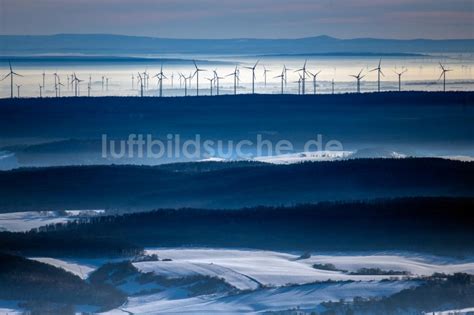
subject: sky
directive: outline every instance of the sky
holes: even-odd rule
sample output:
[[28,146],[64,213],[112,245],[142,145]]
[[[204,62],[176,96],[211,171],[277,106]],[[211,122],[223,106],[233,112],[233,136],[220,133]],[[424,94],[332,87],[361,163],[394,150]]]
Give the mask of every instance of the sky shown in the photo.
[[341,38],[354,38],[367,37],[409,39],[416,38],[448,39],[463,38],[474,38],[474,0],[128,0],[0,0],[0,35],[28,35],[70,33],[102,33],[177,38],[296,38],[312,36],[325,35]]

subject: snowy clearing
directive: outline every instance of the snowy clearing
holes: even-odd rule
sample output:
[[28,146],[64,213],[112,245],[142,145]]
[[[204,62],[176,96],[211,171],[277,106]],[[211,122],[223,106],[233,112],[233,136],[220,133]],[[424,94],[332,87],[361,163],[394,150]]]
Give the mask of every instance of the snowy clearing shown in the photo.
[[37,261],[57,267],[69,272],[80,277],[82,279],[87,279],[90,274],[98,267],[96,266],[90,265],[83,263],[79,263],[60,259],[43,257],[33,257],[28,259]]
[[270,251],[219,249],[152,249],[146,251],[150,254],[157,254],[161,259],[168,258],[173,261],[163,261],[140,263],[133,264],[143,272],[149,272],[173,278],[194,274],[213,275],[223,278],[235,287],[252,289],[252,285],[256,283],[266,286],[282,286],[290,284],[302,284],[314,282],[331,280],[336,281],[369,281],[393,278],[393,275],[353,275],[346,272],[315,269],[313,264],[332,264],[338,269],[350,272],[354,272],[362,268],[378,268],[385,271],[401,271],[410,273],[412,277],[431,275],[436,272],[450,273],[461,272],[474,274],[474,262],[467,262],[459,263],[450,261],[450,263],[426,256],[378,255],[352,255],[348,256],[338,255],[313,255],[306,259],[298,259],[298,255]]
[[169,299],[166,293],[162,293],[130,298],[127,304],[120,309],[116,309],[103,314],[112,315],[125,314],[129,312],[136,314],[210,314],[214,313],[221,314],[250,314],[259,312],[283,310],[298,307],[302,309],[311,310],[321,303],[330,300],[349,299],[355,296],[368,297],[386,295],[390,295],[417,284],[409,281],[381,282],[372,281],[370,282],[360,282],[336,284],[315,284],[300,286],[264,289],[243,294],[227,296],[203,296],[191,298],[175,299]]
[[52,224],[63,223],[81,218],[83,217],[92,216],[103,214],[106,210],[67,210],[62,213],[58,211],[38,211],[18,212],[4,213],[0,214],[0,231],[21,232],[25,232],[33,229]]
[[303,162],[316,161],[330,161],[347,158],[354,153],[351,151],[309,151],[307,152],[302,152],[291,154],[287,154],[271,156],[266,156],[256,157],[252,160],[266,163],[277,164],[290,164]]

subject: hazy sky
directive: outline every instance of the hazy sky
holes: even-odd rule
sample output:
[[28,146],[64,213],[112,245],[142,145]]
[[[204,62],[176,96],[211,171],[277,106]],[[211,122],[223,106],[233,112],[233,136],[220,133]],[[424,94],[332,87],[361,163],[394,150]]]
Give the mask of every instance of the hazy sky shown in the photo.
[[0,34],[45,34],[68,33],[105,33],[185,38],[224,38],[247,37],[272,38],[289,38],[322,35],[328,35],[343,38],[366,37],[401,38],[474,38],[474,0],[153,0],[0,0]]

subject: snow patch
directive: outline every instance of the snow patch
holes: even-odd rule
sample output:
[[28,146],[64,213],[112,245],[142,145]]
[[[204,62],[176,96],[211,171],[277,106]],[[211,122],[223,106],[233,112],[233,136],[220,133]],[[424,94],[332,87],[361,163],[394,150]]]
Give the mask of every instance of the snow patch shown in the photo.
[[59,259],[43,257],[33,257],[28,259],[33,260],[54,266],[65,270],[75,275],[80,277],[82,279],[87,279],[88,277],[96,268],[95,266],[68,261]]
[[347,158],[354,153],[351,151],[328,151],[311,151],[289,154],[269,156],[256,157],[252,160],[266,163],[277,164],[292,164],[304,162],[317,161],[330,161],[343,159]]

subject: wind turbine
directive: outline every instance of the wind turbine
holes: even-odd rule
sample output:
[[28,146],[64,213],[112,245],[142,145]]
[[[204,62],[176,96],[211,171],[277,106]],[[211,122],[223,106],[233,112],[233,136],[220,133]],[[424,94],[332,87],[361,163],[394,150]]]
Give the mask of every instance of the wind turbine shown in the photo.
[[381,60],[383,59],[380,59],[379,62],[378,67],[371,70],[370,71],[370,72],[377,71],[378,77],[377,81],[378,83],[378,92],[380,92],[380,87],[381,79],[380,75],[384,76],[384,75],[381,69]]
[[215,77],[211,78],[206,78],[210,83],[210,94],[212,97],[213,93],[213,83],[215,79]]
[[55,97],[58,97],[58,87],[57,83],[59,79],[59,77],[57,73],[56,72],[52,75],[54,75],[54,85],[55,93]]
[[88,97],[92,96],[91,95],[91,82],[89,82],[88,85]]
[[20,89],[21,85],[16,84],[17,90],[17,98],[20,98]]
[[147,90],[149,85],[148,82],[149,84],[149,76],[147,72],[147,69],[145,69],[145,70],[142,74],[141,80],[143,81],[143,86],[145,90]]
[[307,71],[309,75],[311,75],[313,78],[313,94],[316,94],[317,85],[316,80],[317,80],[317,76],[321,73],[322,70],[320,70],[320,71],[314,74],[310,73],[312,72]]
[[334,89],[335,83],[333,78],[332,80],[332,84],[331,82],[332,86],[332,94],[334,94],[335,90]]
[[357,81],[357,93],[360,93],[360,84],[361,80],[366,76],[364,75],[365,76],[361,76],[363,69],[362,69],[359,73],[358,75],[350,75],[350,76],[355,78]]
[[194,73],[193,75],[192,71],[186,79],[188,80],[188,84],[189,84],[188,88],[191,88],[192,84],[191,84],[193,76],[194,78]]
[[58,97],[58,96],[61,97],[61,92],[60,87],[65,85],[60,82],[60,78],[61,77],[57,76],[57,82],[55,82],[55,96]]
[[220,91],[220,85],[219,81],[220,79],[224,79],[223,77],[219,77],[217,72],[216,70],[212,71],[214,72],[214,76],[216,85],[216,95],[219,95]]
[[161,98],[163,94],[162,91],[163,83],[163,79],[167,79],[163,72],[163,66],[161,64],[160,72],[154,76],[157,77],[159,81],[159,95]]
[[140,86],[140,96],[143,97],[143,93],[144,85],[143,79],[140,73],[138,73],[138,82]]
[[244,68],[252,70],[252,94],[256,93],[255,92],[255,88],[254,90],[255,84],[255,78],[256,78],[255,74],[255,70],[259,62],[259,60],[257,60],[257,61],[253,67],[246,67]]
[[195,67],[195,71],[192,76],[192,77],[196,76],[196,95],[199,96],[199,72],[203,72],[208,70],[198,68],[197,64],[196,63],[194,59],[193,62]]
[[281,94],[284,94],[284,85],[285,77],[284,72],[283,70],[282,74],[279,75],[274,77],[275,78],[281,78]]
[[45,85],[45,73],[43,70],[42,77],[42,82],[44,88]]
[[307,60],[305,60],[305,62],[302,68],[295,71],[296,72],[302,72],[301,80],[302,86],[302,87],[301,91],[304,96],[305,92],[305,83],[307,71],[306,68]]
[[74,83],[73,79],[73,75],[71,75],[71,80],[70,85],[71,83],[71,88],[72,90],[74,86],[73,81]]
[[442,78],[440,77],[443,77],[443,90],[445,93],[446,89],[446,73],[452,71],[451,69],[446,69],[440,62],[439,64],[442,70],[442,72],[438,80]]
[[102,91],[104,91],[104,81],[105,77],[103,75],[102,78],[102,82],[101,80],[102,87]]
[[237,85],[238,69],[236,65],[234,72],[226,76],[234,76],[234,95],[236,95]]
[[187,92],[188,84],[187,86],[188,82],[188,79],[191,79],[192,78],[192,74],[188,77],[187,77],[181,73],[180,74],[180,75],[183,79],[184,80],[185,96],[187,96]]
[[39,85],[39,90],[40,98],[42,98],[42,92],[43,86],[41,85]]
[[285,84],[286,87],[287,83],[287,77],[288,79],[287,75],[287,71],[289,70],[293,70],[288,68],[287,68],[285,64],[283,67],[284,76]]
[[298,81],[296,81],[298,84],[298,95],[302,94],[301,93],[301,89],[302,77],[300,74],[299,77]]
[[267,72],[271,72],[271,70],[266,69],[265,65],[264,68],[264,84],[266,88],[267,84]]
[[11,98],[13,98],[13,87],[14,83],[13,78],[15,75],[18,76],[23,77],[22,75],[18,74],[12,70],[12,67],[10,61],[9,64],[10,72],[6,75],[0,81],[3,81],[5,79],[9,76],[10,76],[11,90]]
[[75,83],[74,91],[75,89],[75,95],[77,98],[78,94],[78,87],[79,83],[83,81],[83,80],[78,79],[75,73],[73,75],[73,80],[71,81]]
[[134,88],[134,82],[135,78],[133,72],[132,74],[132,78],[131,76],[132,82],[132,91]]
[[405,70],[404,70],[401,72],[393,71],[398,75],[398,79],[399,93],[401,90],[401,79],[402,75],[408,71],[406,68]]
[[147,74],[147,70],[146,69],[144,73],[145,85],[145,89],[148,90],[149,88],[149,81],[150,77],[148,73]]
[[184,81],[184,96],[186,96],[188,91],[188,83],[186,77],[185,78],[184,74],[180,73],[179,75],[180,83],[182,78]]

